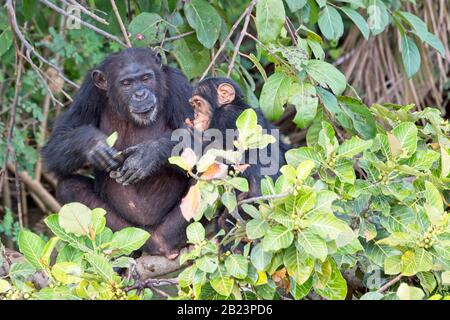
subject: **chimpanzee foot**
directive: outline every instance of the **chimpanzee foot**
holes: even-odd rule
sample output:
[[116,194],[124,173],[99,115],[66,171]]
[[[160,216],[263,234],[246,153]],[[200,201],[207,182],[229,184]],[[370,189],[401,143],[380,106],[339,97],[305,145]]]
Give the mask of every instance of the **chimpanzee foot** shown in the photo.
[[148,253],[152,255],[161,255],[166,257],[167,259],[172,260],[176,259],[180,253],[180,249],[178,245],[174,246],[170,244],[169,240],[160,235],[151,232],[151,237],[147,243],[145,248]]

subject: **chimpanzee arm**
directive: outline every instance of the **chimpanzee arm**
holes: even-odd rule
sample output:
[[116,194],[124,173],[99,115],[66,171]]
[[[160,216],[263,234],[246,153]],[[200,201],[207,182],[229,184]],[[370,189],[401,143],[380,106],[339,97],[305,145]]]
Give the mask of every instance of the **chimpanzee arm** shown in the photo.
[[[81,167],[86,163],[91,151],[96,145],[105,141],[106,135],[97,129],[102,109],[106,102],[105,96],[94,86],[90,73],[86,77],[82,86],[79,90],[69,110],[63,114],[57,122],[54,128],[49,140],[42,150],[42,155],[46,168],[60,176],[65,176],[72,173]],[[107,146],[101,145],[106,150]]]

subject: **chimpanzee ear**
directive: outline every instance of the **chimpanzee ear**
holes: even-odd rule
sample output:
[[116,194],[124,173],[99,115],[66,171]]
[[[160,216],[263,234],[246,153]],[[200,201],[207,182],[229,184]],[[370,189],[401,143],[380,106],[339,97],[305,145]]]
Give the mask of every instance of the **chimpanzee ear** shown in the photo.
[[235,99],[235,95],[236,95],[234,87],[231,84],[227,83],[223,83],[218,86],[217,91],[218,103],[220,106],[223,105],[232,103]]
[[92,78],[96,87],[103,90],[107,90],[107,82],[105,74],[101,71],[99,70],[96,70],[92,71]]
[[162,52],[158,51],[156,52],[155,53],[155,59],[157,64],[160,65],[162,64],[162,58],[161,53]]

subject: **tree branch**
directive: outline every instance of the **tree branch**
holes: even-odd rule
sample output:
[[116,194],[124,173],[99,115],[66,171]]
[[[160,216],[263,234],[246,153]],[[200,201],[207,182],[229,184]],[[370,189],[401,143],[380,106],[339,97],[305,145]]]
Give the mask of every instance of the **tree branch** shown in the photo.
[[236,21],[231,28],[230,31],[224,40],[222,44],[218,50],[215,54],[207,68],[205,70],[200,79],[201,80],[205,78],[209,71],[215,63],[218,57],[225,47],[227,43],[230,39],[232,35],[241,21],[246,17],[249,11],[249,8],[253,10],[254,2],[256,3],[256,0],[253,0],[249,5],[247,8]]
[[390,287],[396,283],[401,279],[403,275],[401,273],[381,287],[377,290],[378,293],[382,293],[388,289]]
[[253,0],[245,12],[246,12],[246,14],[244,24],[234,49],[233,55],[228,68],[227,77],[230,77],[232,71],[235,63],[236,58],[240,48],[242,42],[245,36],[249,23],[252,11],[257,2],[257,0]]
[[128,46],[117,37],[101,29],[97,28],[97,27],[82,20],[78,17],[70,14],[66,12],[59,7],[47,0],[39,0],[40,2],[44,4],[51,9],[67,17],[69,17],[80,23],[82,25],[107,38],[114,41],[118,43],[124,47]]
[[9,22],[14,32],[26,49],[31,52],[41,61],[50,66],[54,68],[63,79],[68,83],[74,87],[78,89],[79,87],[77,84],[67,78],[63,73],[59,67],[54,64],[50,62],[37,52],[33,46],[27,41],[25,37],[20,30],[19,26],[18,26],[14,8],[11,0],[7,0],[6,5],[5,5],[7,9],[8,13]]
[[110,0],[111,4],[112,7],[115,14],[121,30],[125,40],[126,45],[131,48],[132,46],[128,36],[128,34],[124,25],[121,17],[116,4],[115,1],[116,0]]

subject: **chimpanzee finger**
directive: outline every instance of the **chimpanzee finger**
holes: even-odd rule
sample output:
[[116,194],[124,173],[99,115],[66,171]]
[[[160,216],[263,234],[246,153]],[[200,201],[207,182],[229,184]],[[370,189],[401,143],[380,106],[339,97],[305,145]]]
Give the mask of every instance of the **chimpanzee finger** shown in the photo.
[[133,175],[134,171],[130,168],[126,165],[126,162],[120,171],[120,175],[122,175],[117,179],[116,180],[117,182],[125,185],[124,183],[129,177]]
[[121,178],[121,176],[120,172],[116,170],[111,170],[113,171],[110,171],[109,175],[111,179],[118,179],[120,176]]
[[131,154],[135,152],[138,148],[138,146],[132,146],[127,148],[122,151],[122,155],[125,157],[127,157]]
[[108,170],[112,170],[118,168],[120,164],[114,157],[114,156],[117,152],[112,148],[107,148],[102,150],[101,149],[100,156],[102,157],[104,162],[106,163],[107,167]]
[[143,175],[141,170],[138,170],[135,172],[123,182],[123,185],[133,184],[141,180],[142,176]]

